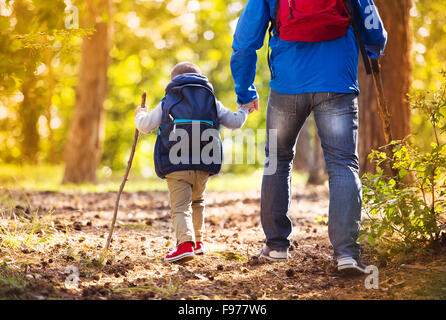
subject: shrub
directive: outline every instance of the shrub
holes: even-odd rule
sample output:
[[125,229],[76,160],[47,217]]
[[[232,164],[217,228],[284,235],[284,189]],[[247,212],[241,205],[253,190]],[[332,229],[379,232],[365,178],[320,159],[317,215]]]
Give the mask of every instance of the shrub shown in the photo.
[[[413,143],[412,135],[398,141],[392,141],[389,145],[373,151],[369,156],[370,160],[376,163],[376,174],[367,173],[363,177],[363,191],[365,212],[368,218],[363,222],[362,239],[366,238],[369,242],[384,245],[388,247],[409,250],[417,246],[428,244],[439,240],[445,230],[446,160],[446,148],[445,143],[441,141],[442,135],[446,130],[445,116],[446,112],[446,78],[439,91],[433,92],[420,92],[413,96],[409,96],[411,108],[416,109],[427,119],[432,127],[433,135],[429,150],[421,152]],[[388,168],[389,163],[398,176],[389,176],[384,168]]]

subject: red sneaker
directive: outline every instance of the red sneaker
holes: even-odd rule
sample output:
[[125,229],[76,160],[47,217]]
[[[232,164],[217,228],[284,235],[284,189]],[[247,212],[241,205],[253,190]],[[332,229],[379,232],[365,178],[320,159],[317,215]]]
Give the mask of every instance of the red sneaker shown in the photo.
[[183,262],[191,260],[194,258],[194,243],[192,242],[184,242],[179,245],[176,249],[176,250],[168,254],[164,259],[165,261],[170,262]]
[[195,254],[199,255],[200,254],[204,254],[204,246],[203,242],[199,241],[201,242],[197,242],[194,248],[194,250]]

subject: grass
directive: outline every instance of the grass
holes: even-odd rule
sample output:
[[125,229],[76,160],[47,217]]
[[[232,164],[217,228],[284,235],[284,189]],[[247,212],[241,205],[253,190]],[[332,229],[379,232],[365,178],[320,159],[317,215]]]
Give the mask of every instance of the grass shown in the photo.
[[3,263],[0,263],[0,287],[5,285],[7,286],[20,287],[24,287],[27,285],[27,281],[25,280],[10,268],[9,268],[5,262],[1,262]]
[[[68,184],[61,184],[64,168],[60,165],[40,165],[36,166],[28,165],[21,166],[5,164],[0,164],[0,185],[8,189],[18,189],[38,191],[69,191],[73,190],[87,192],[113,192],[118,190],[124,174],[124,170],[120,172],[114,172],[109,175],[105,170],[98,170],[98,182],[95,184],[84,184],[80,185]],[[207,189],[209,191],[233,191],[238,192],[250,190],[260,190],[262,178],[262,170],[261,169],[248,173],[237,174],[229,173],[223,173],[210,178]],[[133,170],[130,174],[124,190],[126,192],[149,191],[167,191],[167,186],[165,181],[155,176],[145,178]],[[308,178],[307,174],[297,172],[293,172],[293,186],[305,184]]]
[[152,282],[152,284],[144,286],[126,287],[121,287],[113,289],[114,292],[121,293],[125,292],[128,294],[132,294],[132,292],[137,291],[141,291],[152,292],[161,294],[165,297],[167,297],[171,296],[176,293],[179,293],[180,289],[180,281],[173,281],[172,279],[168,279],[165,285],[161,286],[158,286]]
[[214,254],[224,259],[224,260],[228,260],[230,261],[232,260],[247,261],[247,259],[236,253],[227,251],[224,251],[220,252],[215,252]]
[[0,210],[7,208],[13,208],[20,207],[29,210],[30,206],[30,204],[29,200],[26,196],[25,194],[21,195],[20,197],[14,196],[7,190],[5,194],[0,194]]
[[[51,210],[42,216],[38,216],[38,211],[32,216],[23,217],[16,214],[12,207],[8,212],[0,211],[0,246],[7,247],[14,249],[24,248],[35,245],[39,243],[45,242],[51,239],[52,235],[48,230],[51,225],[50,222],[53,210]],[[37,236],[38,232],[39,233],[44,236],[41,237]]]
[[133,230],[150,231],[152,227],[145,224],[139,223],[141,224],[131,223],[127,223],[125,224],[121,224],[120,227],[124,228],[135,229]]

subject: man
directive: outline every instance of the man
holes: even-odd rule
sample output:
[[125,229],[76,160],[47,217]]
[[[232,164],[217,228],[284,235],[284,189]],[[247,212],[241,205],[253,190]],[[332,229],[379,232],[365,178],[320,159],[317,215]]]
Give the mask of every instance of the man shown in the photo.
[[[267,109],[267,135],[265,169],[268,168],[269,159],[276,156],[277,168],[274,174],[264,174],[261,191],[261,220],[266,239],[265,244],[261,250],[261,256],[270,260],[287,260],[292,225],[289,215],[291,193],[291,171],[296,139],[309,114],[313,111],[322,146],[329,180],[330,195],[329,214],[329,236],[338,264],[338,270],[347,273],[365,273],[365,267],[360,261],[360,249],[358,241],[361,215],[362,193],[357,152],[358,116],[358,105],[357,98],[359,91],[357,76],[359,45],[350,21],[350,14],[354,17],[370,58],[376,58],[382,55],[387,41],[387,35],[377,10],[372,0],[353,0],[347,6],[340,0],[248,0],[238,22],[234,36],[231,66],[239,106],[249,105],[251,111],[258,110],[258,94],[254,85],[257,57],[256,51],[262,47],[270,20],[274,26],[269,43],[271,49],[270,64],[271,73],[270,92]],[[270,131],[277,133],[277,150],[269,150]],[[321,7],[331,3],[330,14],[325,16],[328,9]]]

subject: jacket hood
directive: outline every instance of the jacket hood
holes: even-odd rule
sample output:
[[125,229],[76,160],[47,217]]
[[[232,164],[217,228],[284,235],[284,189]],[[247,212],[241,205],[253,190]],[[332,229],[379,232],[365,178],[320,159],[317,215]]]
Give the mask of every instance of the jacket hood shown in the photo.
[[196,84],[205,86],[209,88],[213,91],[213,88],[207,77],[203,75],[195,73],[184,73],[186,74],[181,74],[177,76],[170,82],[166,88],[166,93],[175,87],[179,87],[190,84]]

